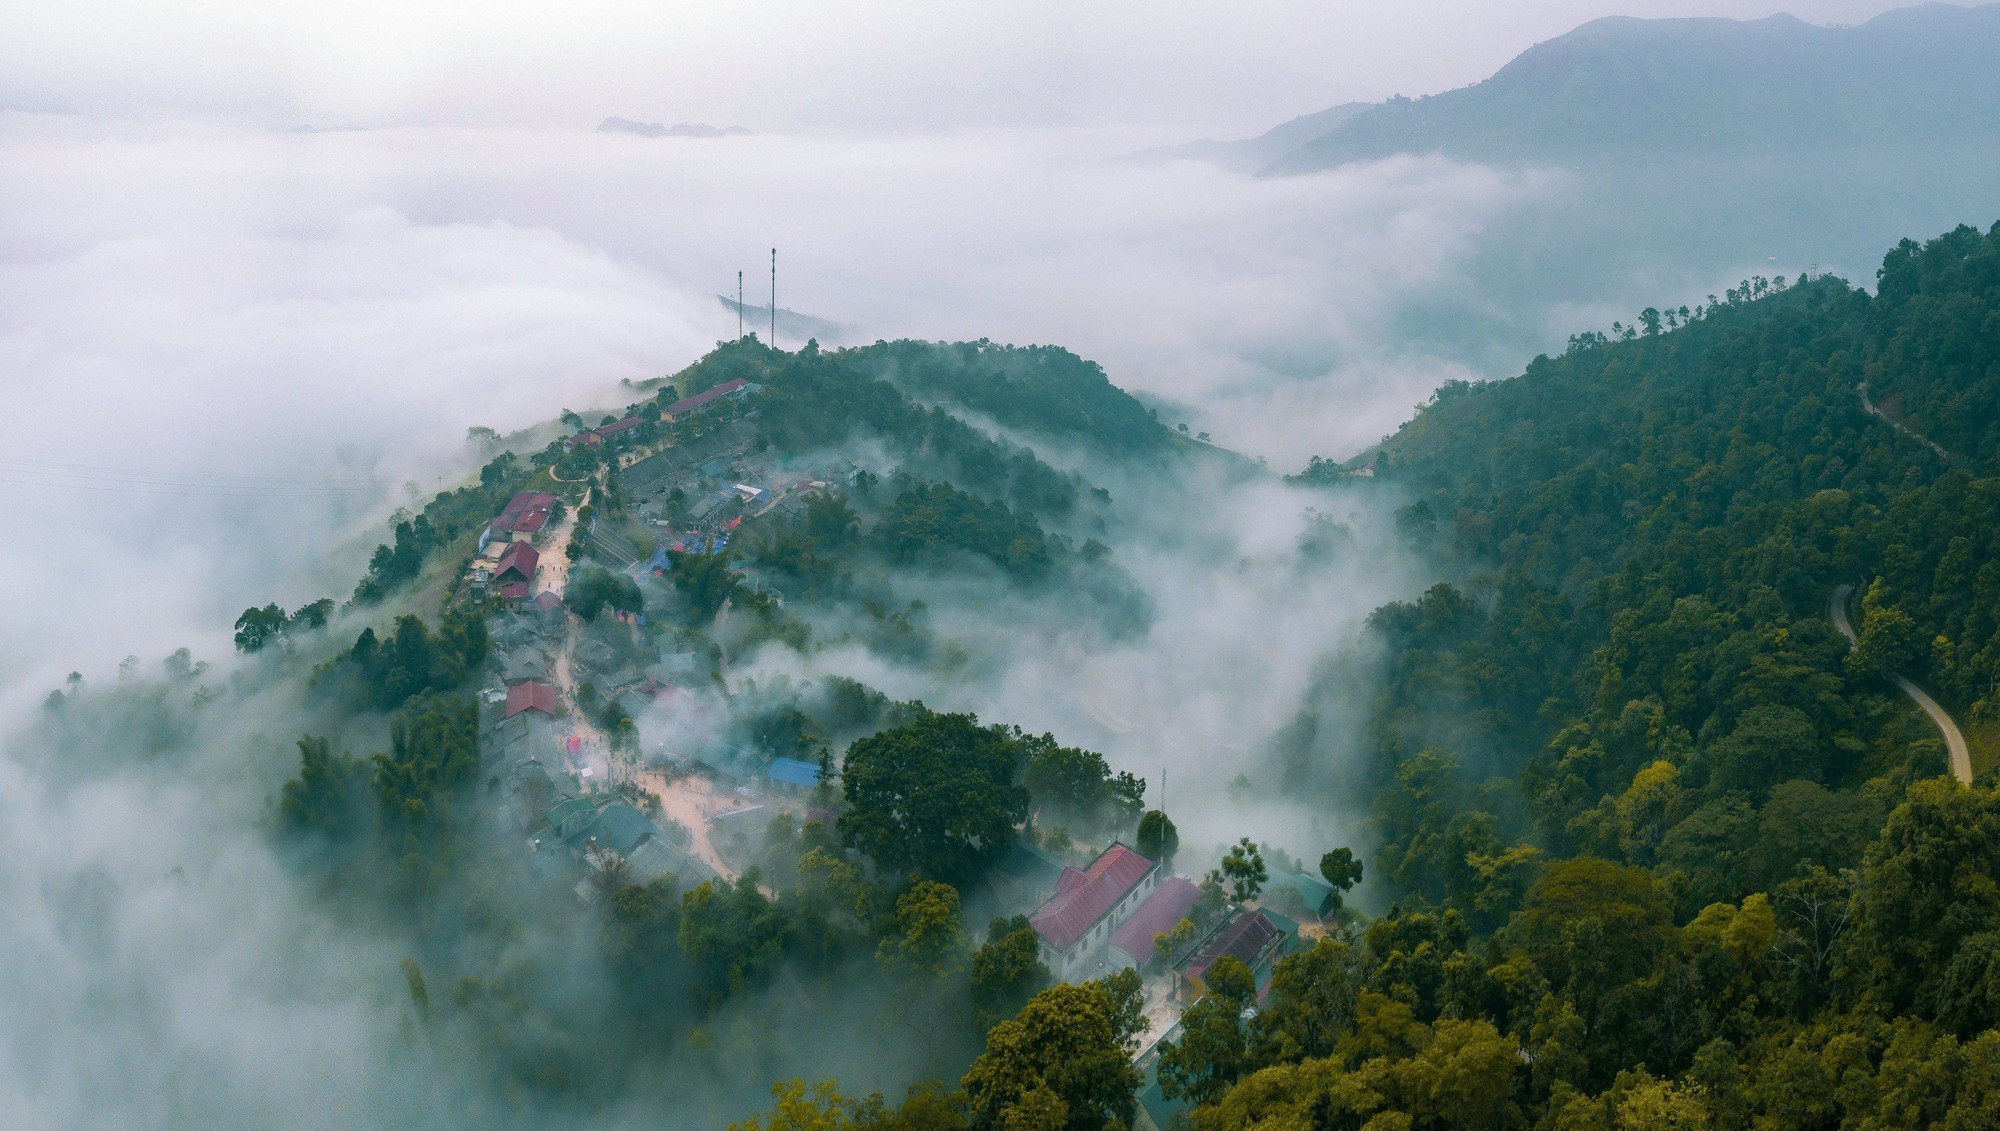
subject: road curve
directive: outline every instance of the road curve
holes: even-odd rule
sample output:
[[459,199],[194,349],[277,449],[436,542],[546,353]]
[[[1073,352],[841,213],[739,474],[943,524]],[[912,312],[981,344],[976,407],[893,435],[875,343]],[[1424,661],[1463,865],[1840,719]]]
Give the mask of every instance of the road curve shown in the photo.
[[[1930,718],[1943,735],[1947,748],[1951,773],[1959,782],[1970,785],[1972,779],[1969,747],[1960,729],[1945,710],[1935,700],[1905,677],[1896,674],[1895,682]],[[1852,644],[1859,640],[1849,619],[1848,604],[1855,586],[1851,584],[1842,584],[1835,589],[1830,602],[1829,613],[1834,625]]]

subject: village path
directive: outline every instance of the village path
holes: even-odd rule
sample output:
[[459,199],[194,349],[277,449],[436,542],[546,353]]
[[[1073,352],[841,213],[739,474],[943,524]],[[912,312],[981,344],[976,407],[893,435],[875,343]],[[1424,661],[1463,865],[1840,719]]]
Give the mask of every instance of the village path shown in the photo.
[[[1960,783],[1971,784],[1972,772],[1968,744],[1962,732],[1950,715],[1930,696],[1908,679],[1898,674],[1893,677],[1898,686],[1932,721],[1942,733],[1947,748],[1950,772]],[[1835,589],[1830,604],[1830,616],[1837,629],[1853,644],[1858,642],[1858,636],[1849,619],[1848,603],[1855,588],[1853,584],[1843,584]]]
[[730,799],[718,799],[711,783],[691,775],[670,780],[662,770],[642,770],[634,776],[634,782],[660,800],[663,813],[687,830],[690,836],[689,851],[724,879],[733,882],[736,878],[736,871],[727,865],[715,847],[709,835],[709,815],[730,803]]
[[[581,710],[577,701],[574,659],[576,618],[565,610],[565,629],[562,645],[551,664],[551,673],[563,706],[571,734],[579,738],[584,763],[599,781],[609,781],[609,749],[605,738]],[[575,528],[577,510],[590,502],[591,492],[587,489],[578,508],[566,508],[562,520],[548,535],[548,552],[541,561],[536,584],[538,592],[551,592],[560,598],[566,588],[570,566],[568,548]]]
[[1857,389],[1864,411],[1888,424],[1897,433],[1922,443],[1948,462],[1956,462],[1955,457],[1945,448],[1891,416],[1871,399],[1866,382],[1858,383]]
[[535,587],[537,592],[553,592],[559,599],[565,590],[571,565],[568,549],[577,521],[577,511],[589,504],[593,496],[591,488],[587,488],[577,508],[565,507],[561,520],[545,537],[546,552],[541,554]]

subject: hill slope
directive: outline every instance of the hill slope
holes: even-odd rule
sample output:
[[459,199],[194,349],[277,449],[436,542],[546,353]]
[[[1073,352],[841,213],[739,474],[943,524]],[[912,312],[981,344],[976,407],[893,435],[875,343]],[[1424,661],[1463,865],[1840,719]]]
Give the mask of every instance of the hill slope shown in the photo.
[[[1831,277],[1787,287],[1756,280],[1676,328],[1583,336],[1506,382],[1450,385],[1382,447],[1377,478],[1415,499],[1399,515],[1404,537],[1435,552],[1449,581],[1374,613],[1366,654],[1381,656],[1364,746],[1378,844],[1367,866],[1403,900],[1347,948],[1321,952],[1314,984],[1344,986],[1355,1012],[1328,1014],[1322,989],[1273,994],[1253,1026],[1272,1042],[1226,1070],[1245,1081],[1217,1098],[1202,1126],[1236,1128],[1401,1111],[1448,1126],[1424,1101],[1433,1052],[1486,1063],[1453,1081],[1496,1126],[1649,1127],[1640,1111],[1667,1104],[1680,1126],[1990,1126],[1997,1104],[1981,1059],[2000,1052],[1989,964],[1999,935],[2000,790],[1948,781],[1936,731],[1894,692],[1902,671],[1942,689],[1961,718],[1993,719],[2000,643],[2000,453],[1983,430],[2000,412],[1992,377],[2000,368],[2000,226],[1903,246],[1887,257],[1875,299]],[[1857,387],[1864,378],[1895,385],[1927,426],[1949,407],[1981,422],[1950,434],[1965,447],[1948,455],[1867,412]],[[1353,698],[1354,677],[1333,675],[1288,737],[1294,776],[1307,781],[1324,758],[1316,731]],[[1867,578],[1859,643],[1851,652],[1827,615],[1829,594]],[[1371,1046],[1385,1009],[1395,1009],[1404,1051]],[[1917,1061],[1938,1065],[1920,1102],[1905,1084]],[[1839,1094],[1798,1082],[1840,1076]],[[1301,1055],[1283,1041],[1320,1032]]]

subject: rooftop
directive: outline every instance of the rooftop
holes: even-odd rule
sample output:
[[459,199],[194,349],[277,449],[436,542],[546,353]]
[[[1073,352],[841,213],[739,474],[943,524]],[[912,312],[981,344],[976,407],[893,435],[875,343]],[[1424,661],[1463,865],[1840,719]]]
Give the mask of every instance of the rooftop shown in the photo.
[[501,512],[503,516],[512,516],[530,509],[546,509],[556,502],[555,495],[545,492],[521,491],[512,496]]
[[1193,978],[1204,978],[1209,968],[1220,958],[1227,956],[1254,967],[1259,956],[1283,939],[1284,933],[1273,920],[1260,910],[1241,910],[1210,938],[1197,954],[1190,958],[1182,967],[1184,973]]
[[626,803],[614,802],[603,809],[598,819],[575,837],[575,843],[594,841],[600,845],[611,848],[622,856],[628,856],[646,840],[656,836],[658,831],[649,819]]
[[504,717],[508,718],[527,710],[537,710],[550,715],[557,713],[558,708],[557,689],[550,684],[529,680],[508,686]]
[[1121,843],[1113,843],[1084,871],[1067,867],[1058,881],[1056,894],[1031,916],[1031,923],[1045,942],[1057,951],[1067,950],[1083,937],[1155,868],[1156,864]]
[[1112,935],[1112,944],[1137,963],[1144,963],[1153,953],[1153,940],[1155,936],[1169,931],[1188,915],[1200,898],[1200,889],[1186,877],[1175,876],[1167,879],[1137,908],[1130,919]]
[[817,785],[820,779],[820,767],[815,763],[787,757],[774,758],[765,774],[772,780],[791,785],[809,787]]
[[667,406],[664,411],[672,416],[700,408],[721,397],[747,388],[750,384],[746,379],[738,378],[716,386],[703,392]]
[[641,417],[630,416],[599,427],[593,430],[600,436],[609,436],[638,427],[646,422]]
[[539,554],[528,542],[514,542],[509,544],[498,560],[495,573],[497,577],[511,570],[519,573],[523,579],[532,578],[538,566]]

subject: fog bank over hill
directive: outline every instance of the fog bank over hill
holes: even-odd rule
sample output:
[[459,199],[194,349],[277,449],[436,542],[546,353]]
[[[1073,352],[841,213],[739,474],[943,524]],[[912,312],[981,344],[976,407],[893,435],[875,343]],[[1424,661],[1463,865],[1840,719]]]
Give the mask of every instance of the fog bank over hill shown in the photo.
[[1713,279],[1796,273],[1799,266],[1830,270],[1869,285],[1877,252],[1911,231],[1934,231],[2000,216],[2000,90],[2000,6],[1925,5],[1886,12],[1856,26],[1819,26],[1788,14],[1752,20],[1602,18],[1528,49],[1484,81],[1426,97],[1344,105],[1294,120],[1248,141],[1171,146],[1148,157],[1198,159],[1267,177],[1310,177],[1418,155],[1561,176],[1561,186],[1480,239],[1455,285],[1409,308],[1397,332],[1482,368],[1503,366],[1557,327],[1519,317],[1527,305],[1574,323],[1607,301],[1635,308],[1717,291]]
[[[737,317],[716,300],[744,270],[748,301],[762,305],[770,247],[780,247],[779,305],[853,327],[856,336],[1059,342],[1102,362],[1116,382],[1192,406],[1186,423],[1284,470],[1323,450],[1356,450],[1385,432],[1442,378],[1480,375],[1454,358],[1408,351],[1389,331],[1399,308],[1455,279],[1481,233],[1552,183],[1441,160],[1390,161],[1327,178],[1256,182],[1190,163],[1142,169],[1107,157],[1132,148],[1127,133],[1060,131],[853,142],[750,135],[719,145],[657,145],[593,132],[373,130],[300,134],[194,122],[110,123],[64,116],[9,114],[2,142],[16,175],[2,187],[0,352],[25,386],[40,389],[5,424],[26,524],[65,536],[4,552],[20,585],[88,597],[8,605],[5,667],[36,664],[42,689],[71,669],[211,641],[249,600],[307,601],[360,571],[373,523],[471,464],[467,427],[514,428],[621,403],[617,383],[672,372],[736,331]],[[150,566],[139,575],[125,567],[141,546]],[[800,346],[794,326],[779,326],[779,345]],[[102,480],[28,473],[57,468]]]

